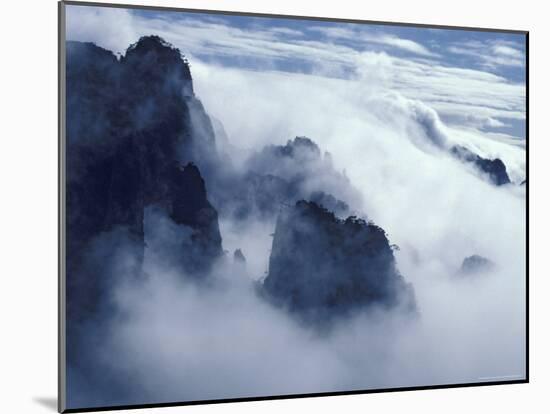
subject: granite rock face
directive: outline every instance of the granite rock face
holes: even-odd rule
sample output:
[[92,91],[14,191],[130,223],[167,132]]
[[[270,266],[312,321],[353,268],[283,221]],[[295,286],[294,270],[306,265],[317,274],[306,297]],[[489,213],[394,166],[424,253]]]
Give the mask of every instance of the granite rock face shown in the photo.
[[298,201],[295,205],[282,212],[277,222],[269,264],[269,270],[262,287],[265,295],[275,303],[285,308],[306,322],[321,325],[339,317],[351,315],[357,311],[378,307],[385,309],[401,308],[409,312],[414,312],[416,308],[413,290],[397,270],[393,251],[383,230],[375,225],[354,217],[341,220],[329,211],[312,202]]

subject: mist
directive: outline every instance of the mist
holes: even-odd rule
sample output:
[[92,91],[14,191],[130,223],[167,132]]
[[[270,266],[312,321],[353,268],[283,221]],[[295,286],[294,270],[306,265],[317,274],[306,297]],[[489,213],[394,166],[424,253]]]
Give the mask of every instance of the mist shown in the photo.
[[[363,198],[364,213],[387,231],[391,241],[401,248],[395,253],[399,270],[414,287],[419,313],[416,318],[385,310],[361,314],[341,321],[330,332],[322,334],[258,297],[255,286],[267,270],[274,222],[251,216],[243,223],[222,216],[219,225],[227,255],[212,272],[207,289],[166,266],[166,228],[157,223],[150,227],[144,266],[149,277],[146,283],[119,287],[116,294],[123,318],[114,320],[105,354],[117,356],[113,364],[128,369],[143,401],[192,400],[462,383],[524,378],[525,218],[525,198],[519,189],[494,187],[477,172],[447,155],[443,149],[457,137],[429,108],[392,93],[379,92],[357,96],[357,84],[348,84],[349,97],[325,88],[330,79],[273,74],[272,82],[256,82],[254,74],[215,68],[217,72],[195,69],[195,85],[207,109],[224,124],[230,141],[241,147],[258,148],[270,142],[283,144],[293,134],[306,134],[332,154],[334,166],[346,166],[346,173]],[[459,271],[463,258],[478,253],[497,263],[494,269],[466,278]],[[516,157],[517,168],[521,170],[523,149],[500,143],[491,143],[496,154]],[[246,268],[234,266],[230,254],[239,247],[246,258]],[[223,104],[223,98],[237,92],[243,97],[232,107]],[[242,92],[245,83],[257,93]],[[244,111],[248,117],[236,115]]]

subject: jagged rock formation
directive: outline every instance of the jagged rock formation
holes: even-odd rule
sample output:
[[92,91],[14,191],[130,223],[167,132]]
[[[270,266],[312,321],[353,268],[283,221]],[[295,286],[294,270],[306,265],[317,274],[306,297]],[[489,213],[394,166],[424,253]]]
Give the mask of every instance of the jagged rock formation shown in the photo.
[[465,275],[472,275],[485,272],[490,271],[494,269],[495,265],[492,261],[484,257],[477,255],[471,255],[473,256],[466,257],[463,261],[458,274]]
[[[286,180],[286,181],[298,183],[303,180],[307,179],[309,174],[316,173],[326,175],[330,175],[330,179],[338,184],[349,183],[345,177],[333,170],[330,157],[324,158],[318,145],[310,139],[306,137],[296,137],[292,140],[287,141],[286,145],[268,145],[249,159],[247,165],[250,170],[264,174],[271,174]],[[327,183],[328,186],[333,183]]]
[[[189,66],[178,50],[156,36],[147,36],[129,47],[124,56],[117,60],[114,54],[91,43],[67,42],[67,251],[68,293],[69,302],[80,300],[85,296],[93,296],[85,288],[89,274],[84,268],[91,259],[86,256],[90,245],[99,235],[122,228],[128,233],[119,244],[131,242],[137,252],[144,250],[144,209],[153,204],[163,207],[175,223],[187,226],[192,231],[191,246],[182,246],[182,264],[184,272],[192,274],[204,272],[222,252],[217,213],[208,200],[204,181],[199,168],[208,175],[217,161],[214,132],[209,118],[201,104],[194,94]],[[96,277],[95,283],[101,286],[102,280]],[[73,308],[69,303],[70,317]]]
[[492,183],[498,186],[510,183],[509,177],[507,173],[505,164],[498,158],[492,160],[490,159],[483,158],[462,146],[453,146],[450,151],[452,155],[461,160],[472,164],[483,173],[487,174]]
[[354,217],[340,220],[334,214],[312,202],[298,201],[294,206],[283,211],[277,222],[269,264],[269,272],[263,283],[263,293],[273,301],[308,322],[318,325],[339,317],[349,315],[356,311],[378,306],[387,309],[400,307],[413,312],[416,306],[412,287],[407,284],[397,269],[392,249],[383,230],[375,225]]
[[331,157],[329,153],[322,154],[317,144],[307,137],[297,137],[283,145],[269,145],[251,156],[245,164],[246,173],[239,182],[240,190],[238,199],[232,201],[227,204],[232,206],[235,216],[239,218],[245,218],[251,215],[258,215],[265,218],[275,218],[281,208],[281,204],[291,204],[301,199],[312,199],[333,208],[339,212],[348,211],[350,202],[357,208],[360,203],[360,197],[357,191],[350,183],[347,177],[334,169]]

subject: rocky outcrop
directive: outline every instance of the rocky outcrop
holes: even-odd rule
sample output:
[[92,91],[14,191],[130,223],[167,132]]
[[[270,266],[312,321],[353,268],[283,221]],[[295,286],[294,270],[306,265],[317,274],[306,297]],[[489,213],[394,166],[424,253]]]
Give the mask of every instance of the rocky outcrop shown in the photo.
[[306,137],[297,137],[283,145],[269,145],[251,156],[245,163],[245,173],[237,182],[239,196],[235,198],[228,197],[224,205],[230,206],[235,217],[245,219],[252,215],[267,219],[276,219],[282,204],[292,204],[301,199],[316,201],[340,213],[348,212],[350,203],[357,208],[360,203],[360,197],[358,192],[351,184],[344,174],[335,170],[329,153],[322,153],[318,145],[312,140]]
[[386,309],[400,308],[409,311],[414,311],[416,306],[412,287],[407,283],[397,270],[393,251],[383,229],[353,216],[341,221],[334,214],[312,202],[298,201],[295,205],[283,211],[277,222],[269,264],[269,270],[262,287],[264,294],[275,303],[287,309],[301,319],[316,325],[331,321],[335,318],[350,315],[358,311],[378,307]]
[[487,175],[491,182],[498,186],[511,183],[507,173],[505,164],[499,158],[493,159],[489,159],[483,158],[462,146],[454,146],[450,150],[452,155],[453,155],[461,161],[473,164],[478,170]]
[[296,137],[292,140],[290,140],[284,145],[269,145],[265,147],[259,152],[255,154],[248,160],[247,167],[252,171],[264,174],[271,174],[282,178],[291,182],[298,182],[306,179],[309,174],[314,172],[335,174],[334,180],[345,180],[335,171],[327,171],[332,169],[331,161],[324,162],[320,149],[317,144],[307,137]]

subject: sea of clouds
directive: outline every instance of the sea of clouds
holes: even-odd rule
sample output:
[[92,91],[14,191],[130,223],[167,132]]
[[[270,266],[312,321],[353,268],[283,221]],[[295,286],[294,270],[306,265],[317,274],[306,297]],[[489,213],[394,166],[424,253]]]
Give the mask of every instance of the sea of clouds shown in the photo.
[[[477,382],[525,378],[526,207],[525,188],[518,185],[526,177],[526,150],[521,141],[445,123],[431,105],[405,96],[388,85],[389,73],[400,69],[381,55],[358,61],[357,76],[344,79],[308,74],[233,69],[197,60],[191,61],[194,86],[208,113],[221,121],[227,133],[235,161],[267,144],[282,144],[296,136],[308,136],[332,156],[335,168],[342,170],[361,194],[360,212],[385,230],[391,243],[399,245],[396,255],[398,269],[414,288],[420,315],[414,318],[380,311],[341,321],[331,332],[319,334],[258,297],[253,283],[266,274],[274,223],[251,219],[239,224],[226,217],[219,218],[224,248],[230,252],[240,247],[247,259],[246,271],[223,262],[213,272],[213,284],[197,285],[170,271],[163,259],[161,239],[150,234],[144,267],[150,278],[139,284],[121,284],[115,291],[121,312],[110,328],[111,334],[98,350],[117,375],[127,376],[137,391],[130,403],[161,402]],[[447,151],[454,144],[464,145],[483,156],[503,159],[513,184],[497,188],[473,168],[453,158]],[[458,274],[463,258],[476,253],[496,263],[495,270],[466,278]]]
[[[307,135],[332,154],[335,167],[342,169],[362,194],[362,213],[386,230],[390,241],[401,248],[396,253],[398,268],[415,289],[419,313],[417,317],[384,312],[372,313],[341,321],[331,332],[322,334],[301,324],[286,313],[269,305],[257,295],[253,282],[262,278],[267,270],[274,223],[252,219],[240,224],[222,216],[220,224],[224,248],[230,252],[240,247],[248,260],[245,271],[224,261],[213,271],[212,284],[198,285],[171,271],[164,257],[166,228],[157,224],[150,227],[165,235],[148,234],[145,270],[151,277],[142,284],[121,284],[116,293],[123,317],[115,319],[103,355],[117,356],[113,366],[139,384],[140,394],[132,397],[136,403],[224,398],[491,381],[525,377],[525,193],[520,187],[495,187],[474,170],[449,156],[445,150],[454,141],[480,148],[485,142],[488,153],[507,159],[511,174],[522,178],[525,152],[521,147],[480,137],[467,142],[465,134],[446,127],[431,108],[417,101],[355,81],[343,81],[312,76],[230,70],[194,64],[195,89],[209,111],[224,124],[235,151],[252,150],[269,143],[282,143],[296,135]],[[477,253],[497,263],[494,271],[465,278],[458,273],[463,258]]]

